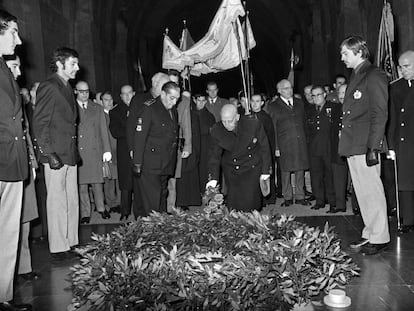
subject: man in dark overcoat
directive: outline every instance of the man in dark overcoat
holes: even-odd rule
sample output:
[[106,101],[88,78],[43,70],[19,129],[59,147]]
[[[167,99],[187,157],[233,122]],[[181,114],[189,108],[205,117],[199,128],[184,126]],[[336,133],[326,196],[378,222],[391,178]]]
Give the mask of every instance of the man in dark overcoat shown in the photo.
[[142,194],[143,204],[145,211],[167,212],[167,187],[168,179],[174,175],[177,155],[178,125],[178,115],[175,106],[180,96],[180,87],[175,83],[171,81],[166,83],[162,86],[161,95],[152,101],[146,103],[136,124],[135,131],[133,149],[133,171],[139,178],[139,186]]
[[306,134],[306,117],[303,103],[300,99],[293,97],[293,89],[291,83],[287,80],[281,80],[277,85],[277,90],[280,96],[270,103],[268,109],[269,114],[272,118],[275,131],[275,155],[280,157],[280,163],[282,174],[282,189],[284,200],[283,205],[288,206],[293,204],[293,190],[291,184],[291,172],[295,177],[295,203],[306,205],[311,204],[305,199],[304,184],[304,171],[309,168]]
[[315,205],[310,208],[314,209],[319,209],[324,208],[326,201],[330,206],[330,211],[336,212],[335,194],[333,184],[331,157],[331,150],[330,141],[332,118],[332,104],[326,101],[327,94],[322,86],[317,85],[312,87],[311,93],[313,98],[314,106],[308,109],[307,121],[308,129],[308,147],[310,163],[310,167],[312,190],[316,200]]
[[414,55],[414,51],[409,50],[403,53],[399,58],[399,65],[401,69],[402,78],[391,84],[390,89],[390,109],[389,126],[387,136],[391,157],[396,160],[398,181],[398,193],[400,212],[402,222],[401,233],[405,233],[414,229],[414,153]]
[[[135,94],[131,85],[125,85],[121,87],[121,102],[114,107],[109,113],[110,119],[110,123],[109,127],[111,134],[117,141],[117,163],[119,187],[121,191],[120,207],[121,213],[121,221],[126,220],[131,212],[133,193],[140,193],[138,183],[133,181],[132,168],[131,153],[127,143],[127,121],[129,113],[129,108],[131,101]],[[134,216],[137,217],[142,213],[142,206],[139,194],[134,200],[133,208],[134,210]]]
[[268,140],[262,124],[257,118],[249,116],[240,117],[235,106],[231,104],[227,104],[223,106],[221,113],[221,122],[217,122],[211,129],[212,143],[208,168],[210,179],[206,186],[210,186],[215,187],[220,176],[220,165],[221,165],[227,185],[227,204],[230,209],[242,211],[260,210],[262,206],[262,194],[260,186],[260,180],[264,181],[270,178],[271,170],[271,158]]
[[215,120],[214,115],[209,112],[206,107],[207,100],[206,95],[202,94],[197,94],[193,97],[194,103],[193,109],[194,113],[198,115],[200,126],[200,138],[199,173],[199,179],[200,189],[204,189],[205,186],[208,181],[208,171],[207,167],[208,161],[208,156],[210,149],[211,141],[210,128],[215,124]]
[[340,155],[347,157],[350,173],[360,208],[362,218],[365,226],[363,230],[361,239],[350,244],[351,249],[361,250],[365,255],[373,255],[384,249],[390,240],[386,202],[383,185],[380,176],[379,154],[383,149],[383,142],[388,114],[388,85],[385,73],[370,63],[368,59],[369,51],[366,43],[361,37],[352,36],[345,39],[341,44],[341,59],[347,67],[353,69],[349,84],[346,91],[343,106],[343,114],[342,127],[338,150]]
[[268,113],[263,110],[264,102],[263,98],[261,94],[253,94],[251,97],[251,106],[252,114],[256,116],[261,122],[265,131],[269,144],[271,156],[272,170],[270,184],[270,193],[264,199],[264,204],[274,204],[276,201],[276,193],[275,172],[276,174],[275,165],[274,166],[276,159],[275,154],[275,134],[272,120]]

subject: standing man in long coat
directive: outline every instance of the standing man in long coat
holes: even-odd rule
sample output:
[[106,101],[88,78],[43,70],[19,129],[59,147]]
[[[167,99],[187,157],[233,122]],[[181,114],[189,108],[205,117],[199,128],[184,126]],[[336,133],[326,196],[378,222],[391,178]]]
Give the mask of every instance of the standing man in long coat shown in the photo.
[[270,149],[267,137],[261,121],[254,117],[250,116],[245,116],[241,117],[237,112],[237,107],[231,104],[227,104],[223,106],[221,113],[221,122],[217,122],[211,129],[212,143],[208,168],[210,180],[205,187],[216,186],[220,176],[220,166],[222,167],[228,191],[227,194],[227,204],[230,209],[242,211],[260,210],[262,206],[262,194],[260,186],[260,180],[264,181],[270,179],[271,169],[271,158]]
[[139,177],[139,185],[143,198],[144,209],[148,211],[167,212],[167,187],[168,179],[174,174],[177,154],[178,130],[178,116],[175,106],[180,96],[180,87],[175,83],[171,81],[166,83],[162,86],[161,95],[152,101],[146,103],[140,117],[136,125],[133,148],[133,171],[135,175]]
[[[121,102],[117,105],[109,112],[110,120],[109,128],[112,135],[117,141],[117,156],[119,185],[121,192],[121,201],[120,205],[121,215],[120,220],[122,221],[127,219],[131,211],[133,192],[139,192],[137,183],[134,183],[132,172],[132,163],[130,153],[127,142],[127,121],[129,113],[129,106],[135,94],[131,85],[125,85],[121,87]],[[134,202],[134,213],[136,218],[139,214],[138,206],[136,203],[140,201],[136,200]]]
[[383,142],[388,114],[388,85],[385,73],[369,62],[369,51],[365,40],[358,36],[352,36],[345,39],[341,44],[341,59],[347,67],[353,69],[349,84],[346,91],[343,106],[343,117],[341,134],[338,149],[340,155],[346,157],[362,217],[365,226],[360,239],[350,244],[350,247],[367,255],[376,254],[384,249],[390,240],[385,193],[380,177],[379,153],[383,150]]
[[387,135],[391,158],[396,159],[398,182],[398,196],[402,222],[401,233],[405,233],[414,229],[414,153],[414,55],[414,51],[409,50],[403,53],[399,59],[399,64],[403,77],[391,84],[390,91],[390,111],[389,126]]
[[112,157],[105,117],[103,107],[89,99],[89,85],[84,81],[80,81],[76,84],[75,93],[77,96],[77,101],[79,113],[78,136],[78,146],[80,158],[80,162],[78,166],[78,181],[80,201],[80,211],[81,223],[89,223],[91,214],[91,206],[88,188],[91,185],[94,197],[95,206],[103,219],[110,219],[110,214],[105,208],[104,203],[103,180],[103,162],[107,162],[111,161]]
[[291,172],[295,177],[295,203],[303,205],[311,204],[305,199],[304,184],[304,171],[309,168],[306,135],[306,117],[303,102],[299,99],[293,97],[293,88],[289,81],[284,79],[277,83],[277,90],[280,95],[277,99],[269,104],[268,109],[269,114],[272,118],[275,131],[275,156],[280,158],[280,163],[282,174],[282,189],[284,200],[283,206],[288,206],[293,204],[293,192],[291,184]]

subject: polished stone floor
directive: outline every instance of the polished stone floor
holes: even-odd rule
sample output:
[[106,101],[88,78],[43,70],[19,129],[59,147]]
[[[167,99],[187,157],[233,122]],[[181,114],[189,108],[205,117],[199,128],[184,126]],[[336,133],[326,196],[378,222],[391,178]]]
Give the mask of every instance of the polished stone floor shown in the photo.
[[[317,310],[344,310],[383,311],[387,310],[410,311],[414,310],[414,232],[405,234],[401,237],[396,236],[396,222],[392,219],[390,225],[392,234],[390,246],[387,250],[380,254],[372,256],[366,256],[356,253],[349,253],[361,269],[361,277],[354,278],[346,288],[347,295],[353,300],[351,306],[345,309],[338,309],[326,307],[316,300],[312,309]],[[42,277],[35,281],[20,281],[16,282],[15,297],[16,301],[20,302],[31,303],[36,311],[56,311],[65,310],[72,298],[70,286],[69,267],[77,262],[75,261],[52,265],[46,242],[32,244],[33,267]],[[362,225],[360,217],[356,216],[335,216],[327,217],[319,216],[317,217],[305,217],[297,219],[311,226],[323,226],[327,220],[331,226],[335,226],[335,229],[342,241],[343,249],[347,251],[347,244],[359,238]],[[99,225],[82,225],[80,231],[81,243],[87,243],[90,239],[92,232],[103,234],[112,230],[118,225],[103,224]]]

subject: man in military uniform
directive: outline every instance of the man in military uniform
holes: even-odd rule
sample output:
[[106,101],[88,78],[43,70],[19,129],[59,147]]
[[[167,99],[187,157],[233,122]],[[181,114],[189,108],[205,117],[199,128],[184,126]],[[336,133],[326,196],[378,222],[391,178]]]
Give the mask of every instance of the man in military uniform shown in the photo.
[[330,134],[331,126],[332,108],[330,104],[326,102],[326,94],[322,86],[314,86],[311,91],[314,104],[314,109],[309,109],[307,118],[308,122],[308,147],[310,162],[310,167],[312,190],[316,200],[315,205],[310,208],[315,209],[320,209],[325,207],[325,203],[328,202],[330,206],[330,211],[336,211],[335,200],[335,195],[333,186],[331,161],[330,156],[331,152],[330,147]]
[[161,95],[152,101],[146,102],[140,116],[137,120],[134,137],[133,146],[133,171],[135,175],[139,176],[139,184],[143,200],[144,210],[151,211],[166,212],[167,184],[170,177],[174,175],[177,152],[178,128],[178,116],[175,107],[177,101],[180,97],[180,87],[175,83],[171,81],[163,85],[161,91]]
[[414,177],[413,173],[414,145],[414,108],[413,104],[414,100],[414,51],[409,50],[403,53],[399,58],[399,64],[402,74],[402,78],[391,84],[390,93],[391,102],[389,123],[388,136],[387,135],[390,152],[390,158],[396,160],[398,181],[398,196],[402,222],[403,226],[400,229],[400,233],[403,233],[414,230]]
[[262,124],[257,118],[253,118],[249,116],[240,117],[235,106],[231,104],[225,104],[221,111],[221,122],[217,122],[211,129],[212,145],[208,169],[210,176],[210,180],[205,187],[215,187],[220,176],[220,164],[222,167],[228,191],[227,196],[227,204],[229,208],[242,211],[260,210],[262,206],[262,194],[260,186],[260,180],[266,180],[270,178],[271,170],[271,157],[268,139]]

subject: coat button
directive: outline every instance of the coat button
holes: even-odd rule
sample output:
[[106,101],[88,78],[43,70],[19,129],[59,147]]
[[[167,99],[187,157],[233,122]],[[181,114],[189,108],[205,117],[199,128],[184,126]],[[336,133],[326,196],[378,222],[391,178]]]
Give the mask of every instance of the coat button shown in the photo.
[[348,110],[347,113],[348,114],[352,113]]
[[405,123],[401,123],[401,126],[404,127],[405,125]]
[[403,141],[405,140],[404,137],[401,137],[400,140]]
[[14,116],[11,118],[14,120],[16,120],[16,117]]
[[21,138],[24,140],[27,138],[24,136]]
[[321,122],[318,121],[315,123],[319,124]]
[[232,160],[235,162],[237,162],[237,159],[235,158]]
[[153,148],[151,148],[151,152],[154,152],[156,150]]
[[239,168],[239,166],[235,166],[235,169],[238,170]]
[[345,115],[345,112],[343,112],[343,115]]
[[250,154],[247,156],[250,158],[253,156]]
[[253,168],[255,168],[255,165],[250,166]]
[[403,112],[406,110],[403,108],[402,107],[400,111]]
[[346,126],[342,125],[342,129],[343,128]]
[[316,129],[317,130],[321,129],[320,128],[319,125]]
[[348,125],[348,128],[351,128],[351,125]]
[[18,139],[18,137],[15,137],[16,142]]

